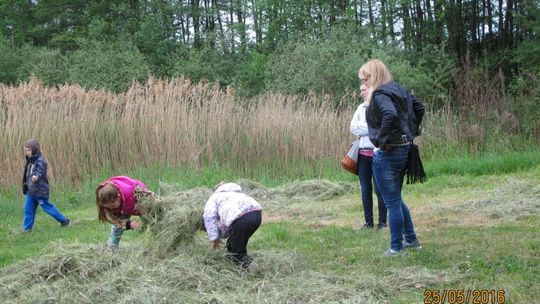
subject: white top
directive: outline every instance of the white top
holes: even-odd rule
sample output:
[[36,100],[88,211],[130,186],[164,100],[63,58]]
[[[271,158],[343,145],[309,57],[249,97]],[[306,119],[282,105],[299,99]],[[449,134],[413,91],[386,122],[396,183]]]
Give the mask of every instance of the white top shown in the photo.
[[362,102],[364,103],[360,104],[355,112],[353,117],[351,121],[350,128],[351,133],[358,137],[359,141],[359,148],[374,148],[374,146],[369,139],[368,132],[368,127],[365,114],[367,106],[366,102]]
[[252,198],[244,193],[239,185],[234,183],[226,183],[219,186],[209,198],[205,206],[203,216],[206,229],[209,240],[213,241],[219,238],[227,238],[229,226],[237,219],[249,212],[254,211],[261,211],[262,209],[261,205]]

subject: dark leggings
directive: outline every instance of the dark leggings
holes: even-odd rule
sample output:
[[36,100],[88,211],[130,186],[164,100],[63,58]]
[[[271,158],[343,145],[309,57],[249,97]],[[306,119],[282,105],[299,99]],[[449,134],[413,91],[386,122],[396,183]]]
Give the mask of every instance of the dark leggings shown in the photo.
[[247,246],[249,239],[259,227],[262,219],[261,215],[261,211],[251,211],[238,218],[230,225],[229,230],[230,234],[226,244],[228,253],[230,253],[232,261],[247,268],[251,262],[251,258],[247,254]]
[[357,165],[357,170],[361,188],[362,203],[364,211],[365,223],[370,226],[374,226],[373,211],[373,188],[377,196],[379,216],[378,220],[379,224],[386,224],[387,220],[387,209],[381,194],[380,193],[377,184],[373,178],[372,169],[372,157],[359,154]]

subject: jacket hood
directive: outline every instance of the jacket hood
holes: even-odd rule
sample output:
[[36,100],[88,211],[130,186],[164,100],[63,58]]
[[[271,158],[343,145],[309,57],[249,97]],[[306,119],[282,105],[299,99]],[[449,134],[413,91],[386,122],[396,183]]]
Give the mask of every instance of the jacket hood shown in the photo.
[[242,189],[240,185],[233,183],[227,183],[220,185],[214,192],[214,193],[223,192],[242,192]]

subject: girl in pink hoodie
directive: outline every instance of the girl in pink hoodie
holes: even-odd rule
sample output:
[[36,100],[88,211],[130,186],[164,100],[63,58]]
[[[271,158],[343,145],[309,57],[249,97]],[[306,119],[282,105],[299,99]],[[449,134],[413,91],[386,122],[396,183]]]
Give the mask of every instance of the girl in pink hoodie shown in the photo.
[[98,210],[98,219],[103,222],[108,222],[112,224],[110,236],[107,243],[111,247],[116,248],[119,244],[122,235],[125,230],[136,229],[140,228],[141,224],[139,221],[133,221],[129,219],[133,215],[139,216],[141,214],[137,207],[137,203],[143,198],[150,197],[158,200],[157,194],[147,189],[146,185],[140,181],[126,176],[117,176],[110,178],[106,181],[99,184],[96,190],[96,203]]

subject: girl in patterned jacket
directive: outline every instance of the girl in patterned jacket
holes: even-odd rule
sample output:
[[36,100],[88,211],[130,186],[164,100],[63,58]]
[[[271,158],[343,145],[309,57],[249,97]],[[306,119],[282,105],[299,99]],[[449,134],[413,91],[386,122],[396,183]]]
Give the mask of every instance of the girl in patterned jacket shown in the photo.
[[62,227],[66,227],[70,224],[70,220],[57,209],[54,204],[49,202],[49,183],[47,173],[47,167],[48,165],[41,152],[39,142],[35,139],[29,139],[24,145],[24,152],[26,157],[26,161],[24,169],[22,184],[22,190],[25,197],[23,229],[24,232],[31,232],[33,227],[37,208],[39,206],[48,214],[60,223]]
[[213,193],[208,200],[205,206],[203,216],[204,224],[208,237],[211,242],[214,249],[218,249],[222,243],[221,238],[227,238],[226,247],[230,255],[233,262],[247,269],[253,260],[247,253],[247,244],[250,238],[259,227],[261,223],[261,216],[262,208],[260,204],[252,198],[242,192],[241,188],[238,184],[221,182],[214,189]]
[[141,223],[130,219],[131,216],[138,216],[142,213],[136,208],[141,199],[146,198],[158,199],[157,195],[148,189],[145,184],[138,180],[125,176],[117,176],[110,178],[106,181],[99,184],[96,190],[96,203],[98,210],[98,219],[103,222],[108,222],[112,224],[111,230],[107,245],[112,248],[118,247],[122,235],[125,230],[136,229],[141,228]]

